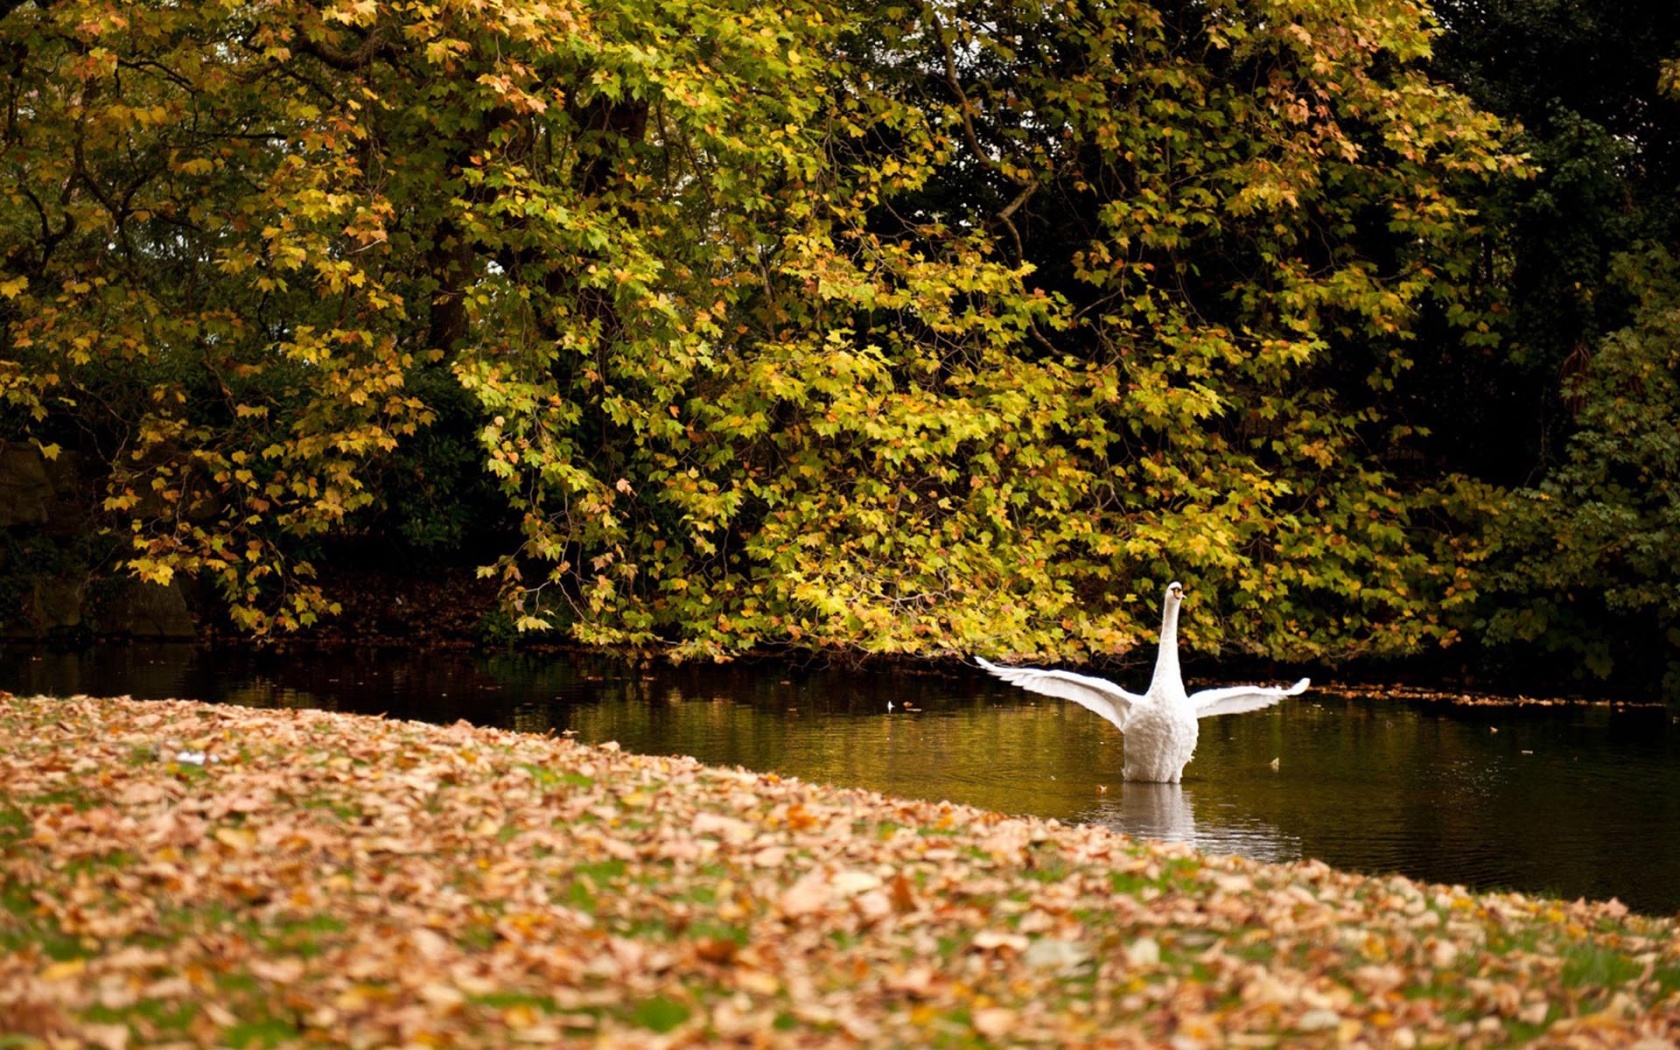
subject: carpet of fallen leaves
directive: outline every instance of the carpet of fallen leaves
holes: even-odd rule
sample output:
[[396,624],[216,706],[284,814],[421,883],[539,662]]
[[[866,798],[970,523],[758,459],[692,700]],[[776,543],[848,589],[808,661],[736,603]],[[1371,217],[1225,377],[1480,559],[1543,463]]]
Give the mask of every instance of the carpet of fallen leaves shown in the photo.
[[318,712],[0,694],[0,1046],[542,1045],[661,1046],[1468,1046],[1513,1044],[1672,1047],[1680,1033],[1680,921],[1636,916],[1615,903],[1572,903],[1339,873],[1321,864],[1271,865],[1137,842],[1107,831],[897,799],[545,737]]

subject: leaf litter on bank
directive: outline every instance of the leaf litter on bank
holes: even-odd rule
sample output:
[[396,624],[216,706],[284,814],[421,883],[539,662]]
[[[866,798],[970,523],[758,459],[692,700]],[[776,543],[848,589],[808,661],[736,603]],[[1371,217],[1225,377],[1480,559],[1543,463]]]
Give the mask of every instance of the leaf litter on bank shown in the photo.
[[1425,704],[1444,704],[1460,707],[1607,707],[1618,709],[1661,708],[1668,706],[1663,700],[1618,699],[1584,696],[1541,696],[1491,694],[1437,689],[1403,685],[1344,684],[1329,682],[1315,686],[1316,693],[1351,699],[1394,700]]
[[1108,831],[843,790],[555,738],[310,711],[256,710],[178,702],[0,697],[0,1046],[512,1045],[975,1046],[1550,1045],[1672,1047],[1680,1033],[1680,923],[1630,914],[1619,903],[1573,903],[1340,873],[1314,862],[1278,866],[1133,841]]

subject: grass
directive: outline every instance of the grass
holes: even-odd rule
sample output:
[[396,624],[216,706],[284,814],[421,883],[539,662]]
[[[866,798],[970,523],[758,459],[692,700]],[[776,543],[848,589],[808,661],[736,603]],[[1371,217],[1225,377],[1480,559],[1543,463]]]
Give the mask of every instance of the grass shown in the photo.
[[1565,987],[1596,992],[1606,992],[1638,977],[1645,971],[1646,967],[1622,952],[1589,943],[1563,949],[1561,979]]

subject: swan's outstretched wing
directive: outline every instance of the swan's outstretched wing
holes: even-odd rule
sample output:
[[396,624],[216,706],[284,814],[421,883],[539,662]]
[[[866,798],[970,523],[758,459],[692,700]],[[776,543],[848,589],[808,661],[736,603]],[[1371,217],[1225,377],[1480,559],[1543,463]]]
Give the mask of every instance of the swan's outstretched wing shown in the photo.
[[1298,694],[1306,690],[1310,683],[1310,679],[1304,678],[1289,687],[1239,686],[1204,690],[1190,695],[1189,700],[1198,718],[1252,711],[1273,705],[1285,697]]
[[979,665],[1002,680],[1030,691],[1074,702],[1101,716],[1123,730],[1132,705],[1142,701],[1142,697],[1128,692],[1106,680],[1059,670],[1001,666],[977,657]]

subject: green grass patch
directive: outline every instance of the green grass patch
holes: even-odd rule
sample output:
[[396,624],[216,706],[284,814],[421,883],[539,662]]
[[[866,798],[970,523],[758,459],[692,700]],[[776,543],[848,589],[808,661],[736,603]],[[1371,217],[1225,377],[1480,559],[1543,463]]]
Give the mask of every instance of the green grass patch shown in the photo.
[[17,916],[32,916],[35,911],[35,904],[29,888],[14,881],[0,882],[0,907]]
[[1194,860],[1175,858],[1162,865],[1159,876],[1151,878],[1139,872],[1129,871],[1113,871],[1109,875],[1111,889],[1114,893],[1137,897],[1143,890],[1151,888],[1162,891],[1187,888],[1185,884],[1201,870],[1202,865]]
[[1654,969],[1653,978],[1659,990],[1658,994],[1660,998],[1664,998],[1680,990],[1680,966],[1659,966]]
[[512,990],[470,995],[466,997],[468,1002],[491,1009],[502,1010],[522,1006],[540,1010],[546,1013],[555,1013],[559,1007],[551,996]]
[[268,950],[281,954],[294,955],[306,959],[315,957],[324,952],[328,943],[347,931],[348,927],[343,921],[329,915],[318,914],[305,917],[278,920],[257,935],[259,940]]
[[1276,956],[1277,950],[1274,944],[1268,940],[1259,940],[1247,943],[1239,943],[1234,937],[1228,953],[1246,961],[1260,963],[1270,963]]
[[465,926],[457,939],[461,946],[470,951],[490,951],[495,945],[498,938],[493,923],[487,920],[475,920]]
[[297,1040],[302,1033],[296,1024],[275,1018],[265,1018],[257,1020],[244,1021],[222,1030],[221,1043],[242,1050],[253,1046],[270,1047]]
[[1139,873],[1127,871],[1114,871],[1109,874],[1111,889],[1117,895],[1135,896],[1147,887],[1158,886],[1158,882],[1147,878]]
[[256,934],[255,925],[248,917],[236,912],[220,901],[210,901],[197,904],[163,909],[159,915],[159,922],[166,936],[191,935],[216,930],[231,930],[247,935]]
[[592,777],[567,771],[557,771],[532,763],[519,763],[514,767],[529,772],[535,785],[542,788],[549,789],[562,787],[587,788],[593,787],[597,781]]
[[1166,861],[1163,865],[1163,872],[1160,881],[1164,888],[1175,883],[1182,884],[1198,875],[1203,870],[1203,865],[1199,860],[1184,858],[1176,858]]
[[250,994],[255,994],[261,992],[262,984],[254,975],[240,971],[217,972],[213,976],[214,982],[218,988],[227,991]]
[[1072,873],[1073,868],[1058,855],[1047,857],[1031,856],[1022,872],[1026,877],[1042,883],[1053,883],[1063,881]]
[[73,877],[84,874],[91,874],[129,866],[137,862],[136,856],[123,849],[114,849],[105,853],[79,857],[68,862],[63,869],[68,876]]
[[707,917],[702,916],[689,925],[685,933],[688,938],[695,940],[711,939],[732,941],[740,946],[748,945],[750,938],[749,929]]
[[1642,975],[1644,967],[1622,953],[1588,944],[1565,947],[1561,953],[1563,964],[1560,979],[1566,987],[1577,988],[1588,987],[1605,990]]
[[0,808],[0,846],[6,846],[27,837],[32,832],[32,823],[24,812],[8,804],[2,804]]
[[79,958],[87,958],[97,953],[98,945],[66,933],[51,916],[39,913],[29,887],[14,881],[0,882],[0,908],[13,919],[0,923],[0,952],[20,952],[32,946],[55,961],[66,961]]
[[627,1019],[639,1026],[661,1034],[668,1033],[688,1020],[692,1012],[688,1007],[665,996],[655,996],[635,1004],[628,1013]]
[[571,881],[566,892],[570,904],[580,910],[592,914],[597,910],[597,896],[602,889],[623,878],[627,870],[627,865],[623,860],[611,859],[604,861],[580,865],[570,871]]
[[713,905],[716,900],[716,890],[714,886],[705,884],[690,887],[680,898],[687,901],[705,906]]
[[84,812],[93,808],[103,800],[91,792],[75,788],[60,788],[24,800],[27,804],[43,807],[59,805],[68,805],[78,812]]
[[86,1019],[99,1023],[115,1023],[133,1025],[138,1021],[149,1022],[160,1033],[184,1033],[199,1012],[197,1002],[153,999],[144,999],[124,1008],[116,1009],[97,1004],[90,1006],[85,1013]]
[[305,810],[327,810],[347,823],[359,821],[363,816],[361,808],[340,797],[317,794],[299,801],[298,805]]

